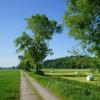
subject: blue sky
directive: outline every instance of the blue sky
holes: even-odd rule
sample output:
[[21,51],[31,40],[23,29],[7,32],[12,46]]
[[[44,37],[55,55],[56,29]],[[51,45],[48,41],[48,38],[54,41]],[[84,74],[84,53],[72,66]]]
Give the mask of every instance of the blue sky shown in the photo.
[[[51,19],[52,19],[56,20],[58,23],[62,23],[64,13],[66,9],[66,0],[0,0],[0,66],[4,67],[8,67],[19,64],[18,63],[17,55],[16,53],[16,49],[13,42],[15,38],[19,36],[24,30],[25,32],[26,23],[25,18],[29,17],[33,14],[38,14],[36,13],[45,14]],[[50,42],[50,48],[52,48],[54,53],[54,55],[52,56],[48,56],[47,59],[52,59],[69,55],[67,52],[67,50],[71,49],[74,44],[76,44],[76,41],[73,39],[69,38],[68,34],[67,36],[68,30],[69,29],[65,28],[64,29],[62,34],[55,34]]]

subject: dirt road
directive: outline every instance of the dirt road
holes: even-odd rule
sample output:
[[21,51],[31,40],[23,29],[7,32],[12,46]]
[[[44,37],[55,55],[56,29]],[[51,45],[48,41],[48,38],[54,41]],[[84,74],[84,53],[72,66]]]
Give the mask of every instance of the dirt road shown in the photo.
[[22,71],[21,74],[21,83],[20,88],[21,86],[20,91],[20,100],[42,100],[40,96],[37,94],[36,90],[32,87],[31,86],[27,79],[23,73]]
[[21,74],[21,93],[20,100],[60,100],[58,98],[48,91],[48,89],[40,85],[37,81],[32,78],[26,73],[22,71]]

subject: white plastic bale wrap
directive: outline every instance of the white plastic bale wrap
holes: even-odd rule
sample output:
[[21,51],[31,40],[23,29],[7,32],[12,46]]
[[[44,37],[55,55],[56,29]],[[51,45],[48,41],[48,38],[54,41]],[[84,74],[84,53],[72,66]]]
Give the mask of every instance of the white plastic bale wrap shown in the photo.
[[93,75],[89,75],[86,77],[87,81],[93,81],[94,79]]

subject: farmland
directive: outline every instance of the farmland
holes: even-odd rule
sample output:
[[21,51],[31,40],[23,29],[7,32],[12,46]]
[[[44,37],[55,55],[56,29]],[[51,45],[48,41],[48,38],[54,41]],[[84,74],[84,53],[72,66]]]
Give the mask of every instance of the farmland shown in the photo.
[[19,100],[20,94],[20,71],[16,70],[0,70],[0,100]]
[[[57,69],[43,69],[43,70],[45,74],[44,76],[35,74],[32,72],[27,72],[29,76],[30,76],[36,80],[39,84],[45,88],[47,88],[49,91],[51,93],[57,97],[60,99],[58,100],[66,100],[67,97],[67,100],[99,100],[100,98],[100,74],[96,73],[93,73],[94,77],[94,81],[87,81],[86,79],[86,75],[91,74],[90,69]],[[19,100],[20,98],[20,71],[18,70],[0,70],[0,100]],[[39,95],[37,90],[36,89],[37,95]],[[77,76],[75,73],[77,70]]]
[[[36,79],[39,83],[45,87],[46,87],[52,92],[54,92],[52,93],[56,95],[62,100],[66,100],[66,97],[69,100],[92,100],[96,99],[94,100],[98,100],[100,99],[100,95],[99,90],[100,92],[100,85],[99,87],[100,81],[99,74],[95,74],[94,73],[95,77],[94,81],[89,81],[89,83],[86,79],[86,75],[91,74],[90,70],[89,69],[87,70],[78,70],[72,69],[68,70],[64,69],[44,69],[43,71],[45,72],[46,76],[44,76],[36,75],[31,72],[30,71],[29,75]],[[80,73],[80,74],[76,76],[74,75],[75,71],[79,71],[77,72]]]
[[[65,79],[74,80],[87,83],[98,85],[100,85],[100,74],[97,72],[92,73],[90,69],[43,69],[44,73],[47,75],[53,76],[54,78],[54,76]],[[91,73],[94,77],[94,81],[87,81],[86,78],[87,75],[91,75]],[[76,73],[77,71],[77,75]]]

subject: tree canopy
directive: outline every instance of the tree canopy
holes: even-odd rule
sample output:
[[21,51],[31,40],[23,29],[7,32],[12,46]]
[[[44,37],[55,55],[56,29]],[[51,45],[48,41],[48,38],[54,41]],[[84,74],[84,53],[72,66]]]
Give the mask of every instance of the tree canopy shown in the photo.
[[62,26],[61,25],[57,25],[57,22],[53,20],[49,20],[47,16],[45,15],[35,14],[37,15],[33,15],[29,18],[26,18],[27,24],[27,29],[31,30],[35,35],[35,36],[39,35],[37,36],[41,36],[42,39],[48,39],[46,40],[51,39],[52,39],[53,33],[60,33],[62,30]]
[[48,41],[53,38],[52,37],[54,33],[58,33],[62,31],[62,26],[57,24],[57,22],[53,20],[49,20],[47,16],[46,15],[42,15],[36,14],[37,15],[32,15],[31,17],[26,19],[27,23],[27,30],[28,28],[31,32],[32,30],[33,35],[31,36],[27,34],[29,33],[23,32],[20,36],[15,39],[15,46],[17,47],[17,51],[18,53],[21,52],[23,53],[23,59],[20,64],[23,65],[28,65],[29,67],[29,63],[33,68],[34,66],[37,72],[40,71],[40,70],[42,66],[43,61],[47,56],[48,54],[52,54],[52,49],[48,48]]
[[84,47],[85,48],[94,55],[100,58],[100,0],[68,0],[67,5],[67,9],[64,15],[64,22],[67,27],[69,27],[69,35],[74,38],[78,40],[79,40],[79,41]]
[[64,57],[51,60],[47,60],[43,62],[44,69],[45,68],[61,68],[64,69],[62,68],[71,69],[81,69],[92,68],[90,69],[94,68],[94,58],[92,57],[83,56],[79,55],[81,56],[76,56]]

